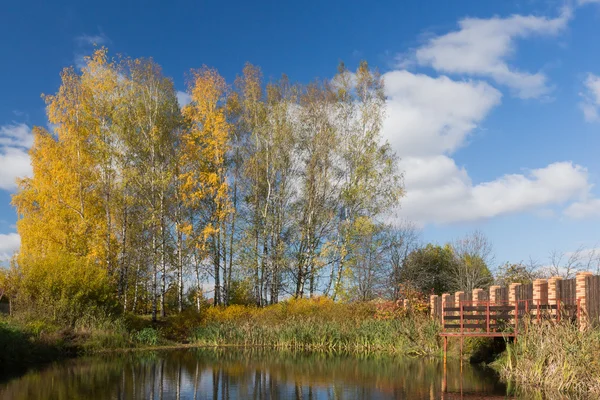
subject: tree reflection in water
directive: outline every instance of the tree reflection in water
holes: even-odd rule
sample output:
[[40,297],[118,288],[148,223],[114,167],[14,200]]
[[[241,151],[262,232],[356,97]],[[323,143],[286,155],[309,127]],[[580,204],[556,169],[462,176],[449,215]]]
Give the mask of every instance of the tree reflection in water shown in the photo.
[[436,360],[412,359],[384,356],[329,355],[324,353],[276,352],[256,349],[234,350],[189,349],[163,352],[137,352],[96,356],[56,364],[39,371],[32,371],[21,377],[0,385],[0,398],[33,400],[42,399],[58,400],[69,399],[194,399],[386,399],[506,399],[506,389],[488,372],[465,365],[462,371],[458,364],[448,363],[445,383],[447,393],[442,393],[443,366]]

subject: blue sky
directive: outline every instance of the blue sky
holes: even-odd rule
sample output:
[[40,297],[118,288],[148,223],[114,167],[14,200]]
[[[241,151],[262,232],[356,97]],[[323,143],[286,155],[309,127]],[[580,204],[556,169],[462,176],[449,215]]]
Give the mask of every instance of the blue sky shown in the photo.
[[600,217],[600,161],[597,155],[600,142],[600,55],[597,45],[600,34],[600,1],[482,1],[478,0],[430,1],[411,0],[370,3],[348,1],[258,2],[160,2],[156,1],[96,2],[4,2],[0,9],[0,89],[0,260],[19,248],[15,228],[16,214],[9,204],[15,177],[30,173],[26,151],[31,142],[30,127],[47,124],[40,94],[57,91],[61,68],[76,64],[93,49],[93,43],[107,46],[112,53],[123,53],[133,57],[153,57],[183,92],[186,71],[204,64],[215,67],[231,82],[247,60],[262,67],[267,78],[286,73],[294,80],[306,82],[316,77],[331,78],[340,59],[353,68],[361,58],[383,71],[388,94],[388,116],[383,133],[401,157],[408,191],[397,217],[414,221],[423,229],[423,240],[444,243],[478,227],[494,242],[497,262],[525,260],[530,256],[544,263],[552,250],[569,252],[581,247],[591,248],[600,243],[598,224]]

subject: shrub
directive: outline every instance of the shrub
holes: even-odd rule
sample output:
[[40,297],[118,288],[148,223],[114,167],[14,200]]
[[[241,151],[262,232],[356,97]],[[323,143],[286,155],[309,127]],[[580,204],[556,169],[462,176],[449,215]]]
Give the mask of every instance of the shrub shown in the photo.
[[158,345],[159,341],[159,333],[156,329],[152,328],[145,328],[136,332],[133,336],[135,341],[140,344],[148,346],[154,346]]

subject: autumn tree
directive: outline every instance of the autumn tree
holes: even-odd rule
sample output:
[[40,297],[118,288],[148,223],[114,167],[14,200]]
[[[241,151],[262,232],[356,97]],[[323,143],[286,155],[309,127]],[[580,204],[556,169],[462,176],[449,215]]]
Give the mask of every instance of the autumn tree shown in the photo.
[[378,72],[370,69],[367,63],[362,61],[355,74],[351,74],[342,63],[333,81],[336,92],[335,123],[339,132],[339,136],[342,140],[339,145],[341,166],[343,173],[343,182],[340,195],[338,238],[339,259],[336,270],[332,276],[329,287],[334,300],[343,289],[343,279],[346,271],[347,261],[353,257],[348,244],[359,228],[356,221],[360,218],[369,218],[374,219],[398,204],[403,193],[402,176],[397,169],[397,159],[390,147],[381,137],[381,131],[385,115],[385,100],[383,79]]
[[[102,66],[106,66],[105,51],[99,50],[90,61],[91,67],[86,69],[79,75],[71,68],[64,70],[61,76],[62,83],[57,95],[45,96],[49,122],[56,127],[52,133],[39,127],[33,129],[34,141],[30,153],[34,176],[20,181],[18,193],[14,195],[13,202],[20,217],[17,226],[22,239],[18,262],[23,280],[19,297],[33,304],[52,307],[55,317],[64,316],[72,323],[73,311],[84,306],[96,296],[102,299],[109,291],[109,277],[112,271],[111,232],[106,213],[106,197],[107,187],[103,184],[102,155],[95,133],[102,129],[101,124],[95,124],[94,112],[101,114],[111,111],[97,109],[94,105],[95,97],[105,89],[97,86],[93,75],[104,73]],[[106,90],[111,91],[110,82]]]
[[192,71],[189,89],[192,102],[182,110],[190,125],[182,137],[183,144],[180,175],[182,199],[185,206],[197,211],[203,209],[200,216],[181,225],[179,230],[187,235],[192,246],[198,251],[201,258],[210,255],[213,264],[214,294],[214,304],[222,304],[221,270],[227,265],[227,259],[222,257],[227,244],[225,240],[225,220],[232,211],[229,196],[229,189],[226,179],[226,169],[225,160],[229,147],[231,126],[225,119],[225,110],[227,86],[224,80],[215,70],[204,67],[199,70]]
[[[214,305],[253,300],[259,305],[273,304],[286,295],[301,297],[323,293],[335,299],[356,298],[367,300],[388,291],[386,281],[397,282],[413,245],[408,236],[391,239],[389,226],[384,223],[403,195],[402,180],[394,153],[380,135],[386,109],[382,77],[363,62],[353,74],[342,65],[333,80],[317,80],[309,84],[292,83],[286,75],[265,85],[260,69],[248,64],[232,87],[213,69],[206,67],[191,71],[187,84],[191,102],[181,109],[173,83],[152,59],[111,58],[103,47],[87,59],[82,69],[66,68],[56,95],[44,96],[52,131],[38,126],[33,130],[34,142],[30,152],[34,176],[20,180],[13,202],[19,214],[18,229],[23,244],[9,283],[15,297],[69,323],[87,310],[112,311],[117,303],[121,310],[152,314],[153,321],[175,307],[179,312],[192,304],[185,293],[195,296],[195,306],[199,308],[207,285],[213,284]],[[472,253],[459,253],[464,261]]]

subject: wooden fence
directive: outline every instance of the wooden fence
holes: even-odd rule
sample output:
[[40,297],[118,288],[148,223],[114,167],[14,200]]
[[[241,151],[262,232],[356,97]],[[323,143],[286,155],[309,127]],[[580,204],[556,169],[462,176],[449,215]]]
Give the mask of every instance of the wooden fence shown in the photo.
[[596,326],[600,325],[600,276],[596,275],[586,276],[585,306],[587,314],[589,321],[592,325]]
[[460,304],[476,303],[492,305],[513,305],[518,304],[519,313],[521,309],[525,312],[539,308],[551,310],[554,316],[558,315],[558,310],[568,311],[573,315],[573,310],[577,310],[577,314],[571,317],[579,320],[580,326],[584,327],[590,325],[600,326],[600,276],[585,272],[581,272],[573,279],[562,279],[558,277],[553,277],[547,280],[539,279],[530,284],[512,284],[508,287],[492,286],[488,290],[476,289],[469,293],[459,292],[452,294],[432,295],[430,301],[432,318],[442,321],[445,308],[449,307],[453,308],[460,307]]

